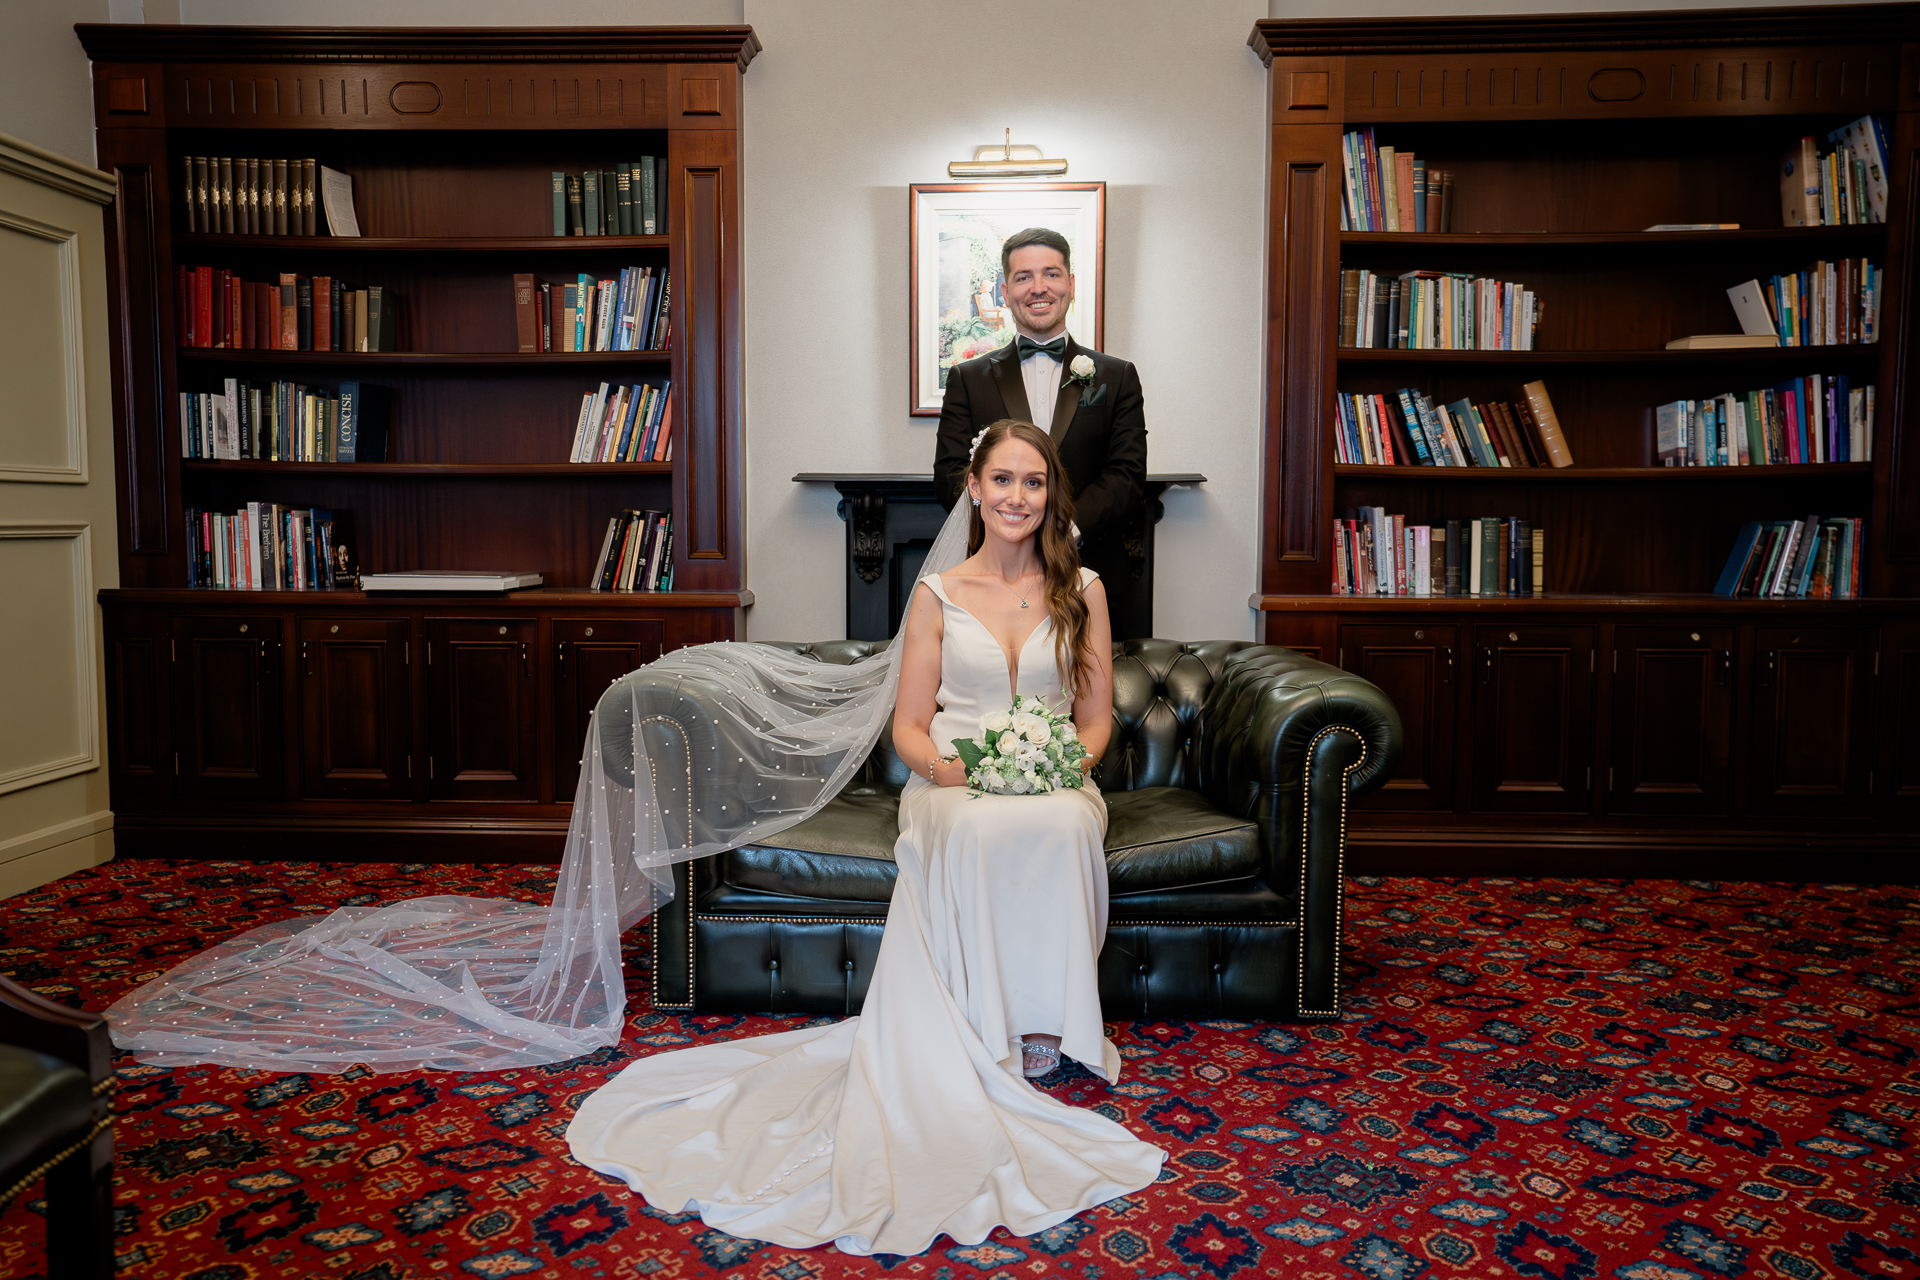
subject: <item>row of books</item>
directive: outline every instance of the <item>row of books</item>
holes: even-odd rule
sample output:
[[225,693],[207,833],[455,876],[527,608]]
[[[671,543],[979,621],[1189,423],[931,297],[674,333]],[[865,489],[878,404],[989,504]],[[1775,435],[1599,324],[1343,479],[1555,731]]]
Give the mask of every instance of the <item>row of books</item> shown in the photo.
[[1742,526],[1715,588],[1715,594],[1732,597],[1852,598],[1859,596],[1865,521],[1859,518],[1822,518],[1811,514],[1802,520],[1751,521]]
[[671,391],[670,383],[611,386],[603,382],[596,391],[584,395],[569,460],[575,463],[657,461],[672,460]]
[[1659,466],[1746,466],[1871,461],[1873,425],[1876,403],[1874,386],[1852,387],[1846,375],[1815,375],[1740,394],[1729,393],[1698,400],[1680,400],[1655,408],[1655,455]]
[[385,462],[392,404],[390,387],[342,381],[337,392],[285,381],[256,384],[226,378],[222,392],[179,392],[182,457],[190,459],[260,460],[299,462]]
[[290,591],[349,589],[357,585],[352,563],[350,518],[348,512],[317,508],[292,508],[272,503],[250,502],[231,514],[195,508],[186,509],[189,586],[239,590]]
[[1865,258],[1816,262],[1804,271],[1754,280],[1729,290],[1738,313],[1752,309],[1745,299],[1756,299],[1766,310],[1749,326],[1747,314],[1742,314],[1743,328],[1758,329],[1760,323],[1768,323],[1782,346],[1811,346],[1871,343],[1879,340],[1883,271]]
[[1377,146],[1371,126],[1342,135],[1343,186],[1342,231],[1450,232],[1454,180],[1452,174],[1431,167],[1408,150]]
[[553,236],[647,235],[666,234],[665,158],[645,157],[636,162],[620,162],[611,171],[589,170],[577,175],[555,170],[551,176]]
[[670,347],[670,272],[652,267],[622,268],[617,278],[598,279],[582,272],[574,281],[556,284],[523,272],[514,276],[516,341],[520,353],[664,350]]
[[334,277],[280,273],[276,282],[248,281],[226,268],[176,267],[177,337],[180,345],[200,348],[359,352],[391,352],[398,349],[398,294],[379,284],[357,289]]
[[1366,269],[1341,269],[1340,345],[1347,347],[1472,350],[1532,350],[1542,308],[1538,297],[1525,286],[1464,274],[1417,269],[1388,279]]
[[321,173],[339,177],[317,165],[315,159],[273,159],[190,156],[182,157],[183,191],[187,229],[194,232],[263,235],[318,235]]
[[1359,507],[1356,519],[1335,519],[1333,594],[1406,597],[1511,596],[1545,595],[1544,532],[1523,518],[1491,516],[1449,521],[1433,526],[1407,524],[1404,516],[1376,507]]
[[1866,116],[1828,134],[1829,150],[1821,152],[1816,136],[1805,136],[1790,144],[1781,160],[1781,189],[1784,226],[1825,226],[1883,223],[1887,220],[1889,143],[1885,120],[1878,116]]
[[670,512],[627,510],[610,519],[590,588],[594,591],[626,591],[663,592],[672,590],[672,517]]
[[1342,464],[1528,468],[1573,466],[1573,459],[1543,381],[1525,383],[1519,401],[1472,404],[1466,397],[1449,404],[1438,403],[1417,388],[1404,388],[1392,393],[1336,393],[1335,461]]

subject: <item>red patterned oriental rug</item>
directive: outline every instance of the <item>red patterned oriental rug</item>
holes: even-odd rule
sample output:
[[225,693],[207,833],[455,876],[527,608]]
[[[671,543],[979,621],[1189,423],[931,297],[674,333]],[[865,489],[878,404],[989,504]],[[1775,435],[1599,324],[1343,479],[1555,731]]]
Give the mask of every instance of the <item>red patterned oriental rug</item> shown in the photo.
[[[779,1280],[832,1276],[1153,1278],[1665,1280],[1920,1276],[1920,1179],[1913,1148],[1920,1114],[1920,891],[1867,887],[1678,882],[1359,879],[1350,885],[1347,1012],[1334,1023],[1134,1022],[1109,1027],[1129,1068],[1116,1089],[1069,1065],[1042,1083],[1059,1097],[1107,1113],[1170,1152],[1161,1181],[1034,1237],[938,1244],[924,1256],[859,1259],[732,1238],[646,1204],[568,1158],[562,1135],[574,1106],[627,1061],[664,1049],[802,1025],[803,1019],[662,1014],[637,1006],[620,1046],[569,1064],[496,1074],[280,1075],[213,1068],[159,1070],[122,1060],[117,1125],[120,1274],[174,1280],[728,1277]],[[445,892],[546,900],[551,868],[123,861],[0,903],[0,969],[50,997],[100,1006],[181,957],[252,924],[339,906]],[[0,1218],[0,1274],[26,1278],[43,1270],[41,1205],[31,1192]],[[645,993],[643,933],[629,951],[632,991]]]

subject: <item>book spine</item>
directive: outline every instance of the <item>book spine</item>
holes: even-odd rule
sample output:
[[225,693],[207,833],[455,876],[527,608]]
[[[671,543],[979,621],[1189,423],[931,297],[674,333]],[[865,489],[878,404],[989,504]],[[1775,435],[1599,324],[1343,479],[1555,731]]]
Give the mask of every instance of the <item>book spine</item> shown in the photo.
[[194,325],[195,345],[204,348],[210,348],[215,345],[214,322],[214,276],[212,268],[200,267],[195,269],[195,316]]
[[581,236],[585,235],[584,214],[583,179],[578,176],[568,175],[566,179],[567,199],[567,235],[572,236]]
[[539,326],[533,276],[529,273],[518,273],[513,276],[517,346],[518,353],[536,353],[539,349]]
[[567,204],[567,175],[561,171],[551,171],[551,214],[552,236],[557,237],[565,237],[568,233]]
[[617,195],[617,233],[624,236],[634,234],[632,188],[632,166],[630,162],[617,162],[615,170]]
[[587,170],[583,175],[583,209],[584,233],[588,236],[600,236],[602,229],[600,175],[597,170]]
[[661,207],[663,202],[659,199],[655,157],[648,156],[640,160],[642,189],[642,234],[655,235],[664,233],[664,220]]
[[1575,463],[1565,440],[1551,400],[1543,381],[1533,381],[1524,385],[1523,391],[1547,452],[1549,463],[1556,468],[1570,467]]

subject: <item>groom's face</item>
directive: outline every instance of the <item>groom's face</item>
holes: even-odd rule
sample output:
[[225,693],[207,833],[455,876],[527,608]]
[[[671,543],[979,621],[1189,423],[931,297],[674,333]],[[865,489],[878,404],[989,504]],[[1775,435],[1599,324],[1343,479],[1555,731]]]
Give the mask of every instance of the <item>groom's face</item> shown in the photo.
[[1009,257],[1004,294],[1018,328],[1034,337],[1048,339],[1064,331],[1074,294],[1072,277],[1063,256],[1055,249],[1040,244],[1018,248]]

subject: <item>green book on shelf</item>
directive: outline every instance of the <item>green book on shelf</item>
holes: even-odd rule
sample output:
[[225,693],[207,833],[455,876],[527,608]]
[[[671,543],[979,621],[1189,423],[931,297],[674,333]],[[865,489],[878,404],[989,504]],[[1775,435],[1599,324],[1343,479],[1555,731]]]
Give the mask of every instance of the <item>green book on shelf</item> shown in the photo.
[[551,176],[552,233],[556,237],[564,237],[568,234],[567,223],[567,175],[560,171],[552,171]]
[[632,167],[629,162],[618,162],[616,167],[618,235],[633,235],[631,172]]
[[657,181],[655,158],[650,156],[640,160],[641,186],[641,234],[652,235],[661,234],[658,216]]
[[602,230],[602,213],[601,206],[600,173],[596,170],[586,170],[583,176],[583,211],[584,233],[588,236],[599,236]]
[[1498,517],[1483,517],[1477,521],[1482,530],[1480,542],[1481,564],[1481,594],[1488,596],[1504,595],[1500,549],[1500,541],[1502,520]]

